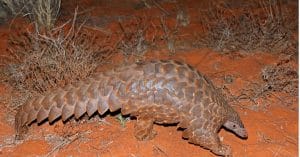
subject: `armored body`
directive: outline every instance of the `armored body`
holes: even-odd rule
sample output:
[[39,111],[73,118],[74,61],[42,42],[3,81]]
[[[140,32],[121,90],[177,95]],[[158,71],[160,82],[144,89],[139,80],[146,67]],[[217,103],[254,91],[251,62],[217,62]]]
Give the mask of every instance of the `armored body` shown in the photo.
[[153,128],[153,123],[164,124],[176,124],[183,129],[183,137],[187,139],[191,143],[199,145],[210,150],[217,155],[228,156],[232,155],[230,147],[222,144],[217,134],[222,126],[227,128],[243,138],[247,138],[247,133],[239,116],[233,108],[229,106],[221,94],[215,88],[211,81],[194,68],[187,64],[176,61],[150,61],[143,63],[138,63],[122,67],[103,73],[99,73],[88,79],[50,92],[32,99],[19,108],[15,119],[16,137],[21,138],[27,130],[30,124],[36,121],[39,123],[47,119],[50,123],[59,118],[65,121],[73,116],[78,119],[85,114],[90,116],[97,112],[102,115],[109,110],[112,112],[120,110],[123,115],[128,115],[135,116],[137,119],[135,126],[135,137],[139,140],[151,140],[156,134]]

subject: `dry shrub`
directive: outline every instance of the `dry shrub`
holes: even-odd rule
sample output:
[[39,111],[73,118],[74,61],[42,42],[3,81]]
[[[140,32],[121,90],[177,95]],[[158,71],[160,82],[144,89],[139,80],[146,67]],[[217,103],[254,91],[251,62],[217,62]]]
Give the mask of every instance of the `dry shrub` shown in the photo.
[[294,45],[292,43],[292,35],[295,31],[293,26],[297,26],[297,16],[294,12],[298,9],[285,7],[277,0],[270,1],[261,1],[257,4],[252,4],[256,7],[245,7],[244,10],[239,11],[230,9],[228,6],[218,5],[213,4],[208,10],[203,12],[201,18],[202,23],[205,32],[196,43],[199,47],[208,47],[223,52],[244,51],[248,52],[253,51],[282,52]]
[[[225,86],[220,88],[228,102],[233,103],[241,107],[248,108],[255,111],[262,110],[267,111],[266,109],[272,104],[280,102],[283,105],[287,107],[292,107],[289,109],[295,110],[293,104],[298,101],[298,70],[290,60],[283,60],[278,63],[274,65],[269,65],[262,69],[261,75],[261,79],[259,82],[255,82],[249,81],[249,84],[239,91],[237,95],[231,93],[230,89]],[[240,106],[240,102],[244,100],[251,102],[251,105],[247,106]]]
[[135,58],[137,61],[142,60],[145,53],[150,50],[159,48],[166,47],[171,55],[175,53],[176,45],[176,41],[178,37],[179,28],[178,23],[174,24],[167,23],[167,20],[165,16],[161,16],[159,20],[150,17],[142,16],[134,17],[131,21],[127,23],[123,23],[119,22],[119,24],[121,31],[118,35],[120,39],[117,43],[117,47],[120,52],[127,58],[125,59],[131,58]]
[[61,0],[0,0],[0,2],[6,6],[6,8],[10,10],[11,14],[16,15],[21,14],[21,15],[29,17],[29,18],[35,25],[37,29],[51,29],[54,25],[57,19],[61,5]]
[[11,59],[11,63],[4,67],[2,70],[5,76],[5,82],[7,82],[18,91],[21,93],[36,95],[34,94],[42,93],[58,86],[60,87],[83,79],[91,75],[98,66],[102,64],[111,56],[115,49],[111,47],[110,38],[102,39],[101,40],[89,30],[81,29],[82,24],[78,27],[75,26],[75,17],[72,24],[67,23],[62,26],[42,34],[38,32],[22,32],[10,38],[9,43],[10,56],[14,56]]
[[[178,41],[179,27],[181,27],[182,23],[180,25],[180,20],[177,20],[175,25],[173,26],[167,23],[165,15],[160,18],[160,27],[163,31],[163,34],[161,38],[166,44],[169,51],[170,55],[174,55],[176,53],[176,49]],[[185,22],[187,22],[186,20]]]
[[151,41],[146,40],[146,35],[147,31],[149,28],[149,24],[146,19],[147,18],[140,17],[136,17],[129,23],[122,24],[120,21],[119,24],[121,31],[120,36],[120,40],[117,45],[117,47],[122,54],[127,58],[132,58],[132,57],[136,58],[141,59],[146,52]]
[[298,74],[297,70],[293,69],[289,64],[286,64],[281,62],[278,64],[270,66],[266,66],[262,71],[261,75],[264,82],[264,88],[269,91],[281,92],[285,92],[293,96],[297,96],[298,94]]

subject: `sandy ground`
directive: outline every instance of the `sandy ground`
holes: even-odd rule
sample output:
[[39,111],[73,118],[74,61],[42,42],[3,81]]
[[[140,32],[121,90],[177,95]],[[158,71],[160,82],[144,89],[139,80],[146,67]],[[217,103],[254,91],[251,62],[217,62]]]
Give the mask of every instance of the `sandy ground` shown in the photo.
[[[4,102],[0,102],[0,156],[7,157],[5,156],[17,157],[26,156],[30,157],[37,156],[52,156],[63,157],[67,156],[124,157],[179,157],[184,156],[197,157],[201,156],[206,157],[213,157],[214,155],[207,150],[195,145],[189,143],[181,137],[182,131],[176,129],[176,126],[167,126],[155,125],[154,129],[159,133],[153,140],[147,141],[138,141],[134,138],[133,133],[135,120],[128,120],[123,128],[115,116],[107,115],[101,119],[97,116],[87,120],[77,121],[71,120],[65,124],[59,121],[50,126],[47,122],[39,126],[33,124],[30,128],[28,136],[25,140],[16,142],[14,136],[13,118],[15,113],[11,113],[9,109],[5,108]],[[224,143],[232,147],[234,157],[296,157],[298,153],[298,104],[297,99],[293,104],[288,106],[280,99],[273,96],[268,98],[268,103],[259,103],[255,106],[249,101],[243,101],[239,103],[231,103],[240,115],[248,132],[249,138],[245,140],[239,138],[230,132],[221,129],[219,135]],[[280,59],[277,54],[273,54],[260,52],[249,54],[242,54],[241,56],[223,55],[208,49],[187,49],[170,56],[166,50],[154,50],[145,54],[145,59],[176,59],[190,64],[209,77],[214,83],[218,87],[226,86],[232,94],[237,94],[251,82],[259,82],[262,68],[268,65],[276,64]],[[82,8],[90,6],[94,6],[93,16],[104,16],[108,12],[112,15],[123,15],[138,14],[140,10],[132,13],[127,5],[131,5],[124,2],[124,7],[119,8],[117,4],[112,3],[111,6],[103,5],[102,11],[96,8],[102,5],[100,3],[85,1],[76,1]],[[0,27],[0,51],[4,52],[7,47],[6,42],[10,32],[8,24]],[[0,85],[0,96],[7,94],[8,88],[5,84]],[[115,55],[112,60],[115,65],[122,61],[121,55]],[[223,77],[231,75],[235,79],[230,83],[226,83]],[[112,65],[105,67],[98,67],[99,71],[110,69]],[[113,30],[115,23],[105,25]],[[62,14],[66,14],[72,9],[66,9]],[[272,93],[275,95],[280,95],[283,93]],[[192,23],[191,28],[197,28]],[[152,12],[159,12],[159,9]],[[191,10],[196,8],[189,7]],[[164,7],[168,8],[168,4]],[[143,10],[146,12],[150,10]]]

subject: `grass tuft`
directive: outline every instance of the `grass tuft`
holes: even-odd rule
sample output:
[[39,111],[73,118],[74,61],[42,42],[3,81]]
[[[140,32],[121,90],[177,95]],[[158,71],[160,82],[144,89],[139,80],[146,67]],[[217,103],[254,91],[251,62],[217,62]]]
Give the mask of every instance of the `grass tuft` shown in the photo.
[[233,9],[226,5],[218,5],[214,4],[206,11],[202,12],[201,20],[205,31],[203,35],[197,40],[199,47],[208,47],[217,51],[226,52],[242,51],[249,52],[259,51],[270,52],[284,52],[292,46],[294,46],[292,37],[295,30],[295,26],[297,26],[297,22],[296,8],[289,8],[285,7],[277,0],[271,1],[260,1],[259,3],[248,6],[239,11]]
[[9,63],[2,67],[1,72],[3,81],[8,83],[19,92],[22,93],[34,95],[43,93],[51,89],[63,86],[86,78],[92,74],[98,66],[102,64],[114,53],[114,49],[110,45],[110,38],[108,37],[100,40],[91,30],[82,29],[82,24],[75,27],[76,15],[75,13],[74,19],[58,27],[44,33],[33,31],[22,31],[22,32],[10,37],[8,50],[10,51],[7,59]]

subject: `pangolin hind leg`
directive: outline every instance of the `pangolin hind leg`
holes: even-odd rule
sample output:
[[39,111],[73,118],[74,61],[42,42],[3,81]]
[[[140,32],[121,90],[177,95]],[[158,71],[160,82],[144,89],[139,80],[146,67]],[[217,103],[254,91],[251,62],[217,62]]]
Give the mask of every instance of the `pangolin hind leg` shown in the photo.
[[154,103],[152,104],[140,107],[137,111],[132,114],[133,116],[137,117],[137,121],[135,125],[135,137],[139,140],[150,140],[154,138],[157,133],[153,129],[153,125],[154,123],[161,124],[175,124],[179,122],[180,117],[178,112],[175,108],[168,105],[159,105]]
[[154,119],[150,117],[146,116],[138,116],[137,119],[137,121],[134,128],[134,136],[135,136],[137,140],[143,141],[145,140],[149,140],[153,139],[156,135],[157,134],[156,131],[153,130]]
[[232,154],[230,146],[222,144],[217,133],[217,132],[211,130],[203,129],[198,129],[192,130],[186,129],[183,133],[183,137],[188,138],[190,143],[191,143],[202,146],[203,147],[210,150],[212,152],[217,155],[229,157],[233,156],[232,155]]
[[133,116],[137,118],[137,120],[134,127],[134,135],[136,138],[136,139],[141,141],[146,140],[150,140],[154,138],[156,134],[156,133],[153,129],[154,119],[152,115],[153,114],[147,114],[149,109],[149,107],[148,106],[144,106],[138,105],[142,103],[138,102],[132,103],[132,101],[129,101],[127,104],[123,105],[123,106],[121,110],[122,115],[132,114],[130,115]]

